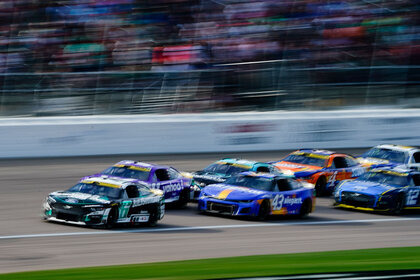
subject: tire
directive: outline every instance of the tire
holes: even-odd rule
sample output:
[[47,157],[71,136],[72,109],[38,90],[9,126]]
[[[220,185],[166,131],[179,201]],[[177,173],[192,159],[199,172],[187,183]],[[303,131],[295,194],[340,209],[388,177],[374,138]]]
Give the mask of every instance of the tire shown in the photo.
[[262,221],[266,219],[270,212],[270,205],[269,201],[265,200],[261,203],[261,204],[259,208],[258,213],[256,219],[260,221]]
[[112,207],[108,215],[107,221],[105,225],[105,228],[110,229],[114,227],[118,218],[118,208],[116,207]]
[[185,208],[187,205],[190,199],[188,190],[186,189],[185,189],[181,191],[179,199],[176,205],[179,208]]
[[404,205],[404,198],[403,196],[399,196],[395,201],[393,206],[391,210],[390,209],[390,214],[394,215],[398,215],[402,213]]
[[311,211],[312,205],[312,201],[309,199],[307,199],[302,203],[298,216],[301,218],[307,217],[308,215]]
[[325,177],[321,176],[323,177],[319,177],[315,185],[316,195],[317,197],[325,195],[326,187],[326,181]]

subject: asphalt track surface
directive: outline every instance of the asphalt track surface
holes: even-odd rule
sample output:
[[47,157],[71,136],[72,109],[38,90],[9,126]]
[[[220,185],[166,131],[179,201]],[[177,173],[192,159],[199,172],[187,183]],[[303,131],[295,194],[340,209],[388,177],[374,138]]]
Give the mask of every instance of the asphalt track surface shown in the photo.
[[[0,273],[34,270],[154,262],[163,261],[250,255],[390,247],[411,246],[420,246],[420,213],[407,213],[400,216],[391,216],[336,209],[332,208],[332,198],[318,198],[315,212],[305,219],[279,218],[261,222],[208,215],[199,215],[196,210],[196,204],[190,203],[186,209],[168,209],[163,220],[154,228],[141,227],[106,230],[44,222],[40,217],[42,200],[52,191],[65,189],[75,184],[83,176],[95,173],[122,159],[132,159],[175,166],[179,170],[192,171],[201,169],[213,161],[226,156],[235,156],[264,161],[281,159],[288,151],[278,152],[218,154],[186,155],[153,155],[144,156],[134,155],[94,157],[0,160]],[[358,154],[362,151],[346,149],[338,151]]]

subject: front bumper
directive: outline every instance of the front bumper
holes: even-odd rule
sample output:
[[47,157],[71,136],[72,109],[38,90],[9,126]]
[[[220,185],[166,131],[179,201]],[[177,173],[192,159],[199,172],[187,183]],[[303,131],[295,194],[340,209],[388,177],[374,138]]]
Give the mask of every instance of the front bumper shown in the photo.
[[50,221],[67,223],[81,225],[104,225],[106,222],[110,208],[104,208],[104,210],[98,211],[92,211],[88,208],[83,208],[82,206],[74,205],[73,206],[61,204],[57,204],[52,206],[44,202],[44,207],[43,216],[45,220]]
[[359,206],[349,205],[341,203],[336,203],[338,202],[334,203],[334,206],[338,208],[354,209],[355,210],[375,212],[373,211],[381,212],[385,212],[390,210],[388,208],[384,209],[380,208],[360,207]]
[[258,212],[259,205],[256,201],[248,202],[239,202],[235,201],[221,200],[210,198],[202,198],[198,200],[198,210],[200,211],[225,215],[234,216],[255,216]]

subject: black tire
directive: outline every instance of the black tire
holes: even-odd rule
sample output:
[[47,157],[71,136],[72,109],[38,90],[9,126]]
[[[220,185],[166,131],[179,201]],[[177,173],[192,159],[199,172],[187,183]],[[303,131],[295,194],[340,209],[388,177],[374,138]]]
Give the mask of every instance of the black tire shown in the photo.
[[185,208],[187,205],[190,199],[190,194],[188,190],[187,189],[183,189],[180,194],[180,196],[178,202],[176,204],[177,207],[180,208]]
[[270,205],[269,201],[265,200],[264,200],[261,204],[259,208],[257,217],[256,218],[257,220],[262,221],[266,219],[270,212]]
[[403,196],[399,196],[395,201],[393,206],[391,210],[390,209],[390,214],[394,215],[398,215],[402,213],[404,205],[404,198]]
[[317,196],[319,197],[325,195],[326,187],[326,181],[325,177],[321,176],[322,177],[319,177],[315,185],[316,195]]
[[312,201],[310,199],[306,199],[302,204],[298,215],[300,218],[304,218],[304,217],[308,216],[308,215],[311,211],[312,205]]
[[107,221],[105,225],[105,228],[110,229],[114,227],[118,218],[118,208],[116,207],[112,207],[108,215]]

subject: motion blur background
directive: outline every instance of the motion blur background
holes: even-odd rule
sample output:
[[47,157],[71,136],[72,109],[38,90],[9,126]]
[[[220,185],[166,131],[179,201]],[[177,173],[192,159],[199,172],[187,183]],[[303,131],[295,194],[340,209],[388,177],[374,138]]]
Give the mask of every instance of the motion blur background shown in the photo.
[[262,0],[258,1],[244,0],[56,0],[0,0],[0,116],[34,116],[168,113],[266,110],[304,110],[368,108],[420,108],[419,39],[419,3],[414,0],[384,1],[378,0]]

